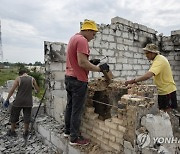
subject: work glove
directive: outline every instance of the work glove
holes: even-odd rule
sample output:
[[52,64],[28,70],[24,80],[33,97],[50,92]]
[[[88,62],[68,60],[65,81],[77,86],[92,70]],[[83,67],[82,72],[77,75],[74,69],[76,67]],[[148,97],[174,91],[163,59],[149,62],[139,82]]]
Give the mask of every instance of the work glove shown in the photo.
[[100,71],[103,72],[104,71],[109,72],[109,65],[106,63],[99,65]]
[[100,59],[91,59],[90,62],[91,63],[94,65],[98,65],[100,63]]
[[131,84],[136,83],[135,79],[131,79],[133,80],[129,80],[125,81],[125,85],[128,86],[126,85]]
[[9,104],[9,100],[7,100],[3,102],[3,106],[4,108],[8,108]]

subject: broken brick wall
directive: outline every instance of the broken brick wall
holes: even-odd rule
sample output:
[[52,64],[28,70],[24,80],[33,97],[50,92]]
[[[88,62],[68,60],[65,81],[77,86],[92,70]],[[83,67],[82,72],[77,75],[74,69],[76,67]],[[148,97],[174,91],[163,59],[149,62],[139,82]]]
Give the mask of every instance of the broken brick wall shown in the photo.
[[[172,31],[171,36],[167,36],[157,35],[157,32],[155,30],[143,25],[129,21],[125,19],[119,17],[111,18],[111,24],[99,24],[99,31],[96,36],[95,39],[90,42],[89,43],[91,51],[91,58],[103,58],[104,56],[108,56],[108,58],[103,59],[102,62],[107,62],[110,66],[115,78],[121,80],[131,79],[135,77],[143,74],[149,69],[150,63],[146,58],[142,49],[146,44],[152,42],[157,44],[160,48],[161,53],[167,57],[171,64],[174,76],[175,81],[177,85],[177,91],[178,101],[180,101],[180,70],[179,63],[180,65],[179,40],[179,31]],[[59,118],[62,114],[65,108],[66,100],[66,95],[64,83],[65,68],[65,64],[66,44],[58,42],[44,42],[45,59],[46,75],[48,90],[46,108],[48,114],[56,118],[56,120],[61,120]],[[89,76],[90,80],[99,77],[103,75],[97,72],[90,72]],[[149,80],[144,83],[152,83],[152,80]]]
[[[102,78],[98,78],[98,79],[91,81],[89,85],[89,89],[88,94],[85,111],[83,116],[81,129],[82,135],[90,139],[97,144],[104,150],[118,152],[122,153],[126,153],[138,151],[137,144],[135,143],[136,139],[136,135],[137,130],[141,128],[140,119],[147,114],[151,113],[152,114],[157,114],[159,111],[157,105],[157,91],[155,86],[151,85],[132,85],[131,87],[127,87],[120,81],[114,81],[109,84]],[[97,91],[100,97],[94,97]]]

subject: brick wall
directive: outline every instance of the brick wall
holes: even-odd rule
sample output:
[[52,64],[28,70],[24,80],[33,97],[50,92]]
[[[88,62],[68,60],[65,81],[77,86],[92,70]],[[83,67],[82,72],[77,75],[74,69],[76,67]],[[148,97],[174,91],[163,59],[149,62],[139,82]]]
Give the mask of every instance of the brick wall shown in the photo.
[[[86,106],[83,117],[81,129],[82,135],[88,138],[93,142],[99,145],[103,149],[109,151],[114,151],[122,153],[129,150],[129,151],[134,152],[138,149],[136,143],[135,144],[136,138],[136,130],[141,127],[140,121],[141,117],[149,113],[153,114],[158,113],[157,100],[157,91],[154,85],[132,85],[128,90],[121,81],[114,81],[108,85],[103,79],[98,79],[90,82]],[[101,97],[93,97],[98,92]],[[132,146],[130,149],[125,145],[128,144]],[[100,113],[103,108],[104,114]],[[103,97],[106,93],[107,97]],[[98,105],[94,104],[98,102]]]

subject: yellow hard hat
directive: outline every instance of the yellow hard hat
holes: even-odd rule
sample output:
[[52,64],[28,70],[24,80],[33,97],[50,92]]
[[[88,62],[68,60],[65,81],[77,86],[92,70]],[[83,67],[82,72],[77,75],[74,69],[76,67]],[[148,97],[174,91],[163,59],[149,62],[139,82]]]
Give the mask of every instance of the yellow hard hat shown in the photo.
[[88,19],[84,20],[83,24],[82,22],[81,30],[92,30],[97,32],[98,31],[96,23],[92,20],[86,20]]

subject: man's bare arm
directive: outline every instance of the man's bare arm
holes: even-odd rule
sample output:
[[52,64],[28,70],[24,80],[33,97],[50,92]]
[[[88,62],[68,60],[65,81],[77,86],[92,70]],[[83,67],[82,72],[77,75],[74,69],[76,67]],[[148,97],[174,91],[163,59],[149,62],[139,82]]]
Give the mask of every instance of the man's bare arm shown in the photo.
[[136,82],[144,81],[150,79],[153,75],[154,77],[154,73],[153,73],[149,71],[147,72],[142,76],[139,77],[135,79],[135,83]]
[[37,93],[39,92],[39,86],[38,86],[36,81],[33,77],[33,85]]
[[79,66],[87,70],[96,72],[100,72],[100,68],[98,66],[94,65],[91,63],[89,61],[87,57],[88,56],[82,53],[78,53],[77,56]]
[[19,78],[18,76],[15,80],[13,85],[8,94],[7,100],[11,99],[10,98],[13,94],[15,90],[19,85]]

